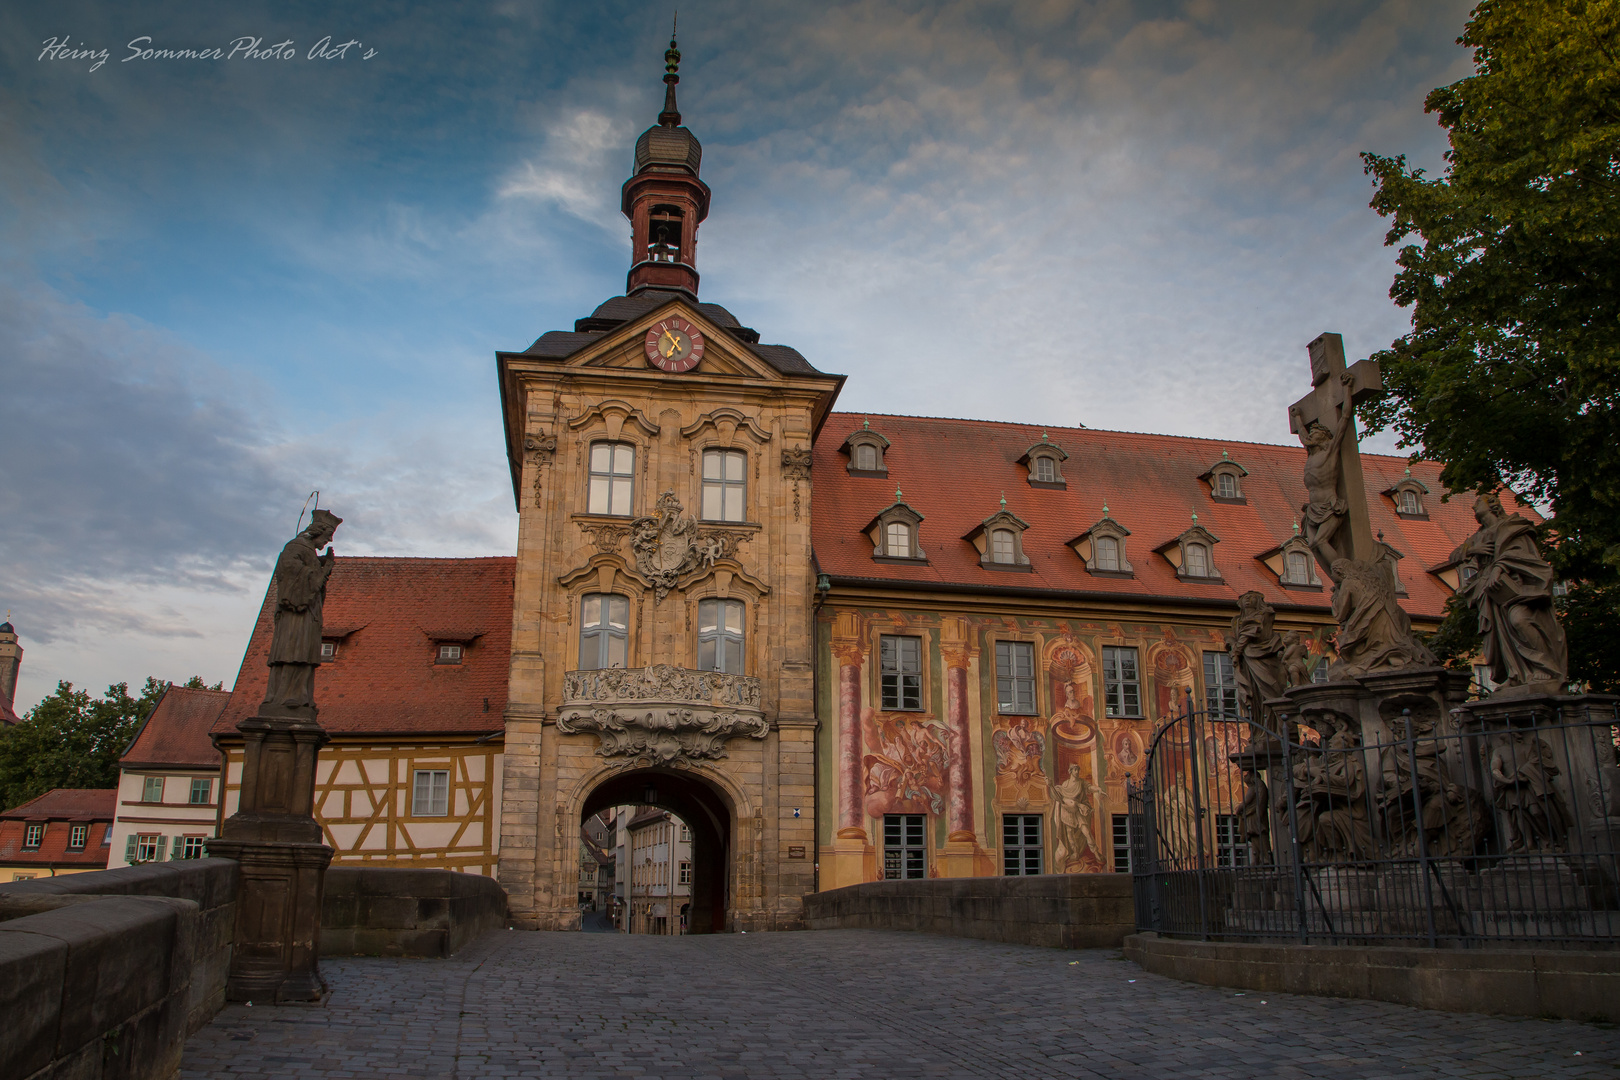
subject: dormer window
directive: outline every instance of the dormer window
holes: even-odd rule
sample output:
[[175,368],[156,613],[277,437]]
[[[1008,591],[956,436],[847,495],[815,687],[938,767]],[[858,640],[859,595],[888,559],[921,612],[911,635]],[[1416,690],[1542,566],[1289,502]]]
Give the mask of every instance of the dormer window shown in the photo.
[[1131,533],[1110,516],[1105,504],[1103,518],[1087,531],[1069,542],[1068,546],[1085,561],[1087,570],[1095,575],[1127,577],[1134,576],[1132,567],[1127,558],[1126,539]]
[[1200,478],[1208,483],[1213,499],[1221,502],[1242,503],[1246,502],[1243,490],[1243,478],[1247,476],[1247,471],[1224,450],[1221,459],[1213,464]]
[[1028,469],[1028,483],[1033,487],[1066,488],[1066,481],[1062,474],[1062,463],[1068,456],[1062,449],[1049,441],[1043,432],[1042,440],[1030,447],[1018,461]]
[[881,477],[887,475],[885,455],[890,446],[889,441],[877,432],[871,430],[867,423],[863,421],[863,427],[850,435],[839,449],[848,456],[847,471],[852,475]]
[[1391,501],[1398,516],[1404,519],[1424,520],[1428,518],[1425,500],[1428,490],[1421,482],[1412,477],[1411,470],[1407,469],[1404,477],[1384,492]]
[[897,489],[895,502],[879,514],[864,530],[873,544],[873,558],[889,560],[912,560],[921,561],[925,558],[920,544],[919,527],[924,518],[903,501],[903,493]]
[[437,664],[458,664],[462,662],[463,656],[463,646],[459,644],[439,644],[438,649]]
[[1198,542],[1189,542],[1184,549],[1184,562],[1182,570],[1184,576],[1193,577],[1212,577],[1209,549],[1205,544]]
[[336,659],[338,648],[338,642],[331,640],[325,640],[321,641],[320,656],[322,662],[330,662]]
[[1096,567],[1105,571],[1118,572],[1120,568],[1120,541],[1114,537],[1105,535],[1096,538],[1093,543]]
[[1193,514],[1193,526],[1173,540],[1156,550],[1176,567],[1178,579],[1193,581],[1219,582],[1221,577],[1213,559],[1214,546],[1220,539],[1197,523],[1197,515]]
[[1384,540],[1381,531],[1377,538],[1376,550],[1381,561],[1386,565],[1394,591],[1399,595],[1406,595],[1407,591],[1402,583],[1399,571],[1399,563],[1405,556]]
[[1006,510],[1004,498],[1001,509],[965,536],[979,550],[981,565],[989,569],[1027,571],[1031,569],[1030,561],[1022,548],[1022,535],[1029,528],[1028,524]]
[[991,532],[990,557],[991,561],[1000,564],[1012,564],[1016,557],[1016,535],[1011,529],[996,529]]
[[1283,545],[1258,557],[1276,575],[1279,583],[1285,588],[1321,591],[1322,583],[1317,573],[1315,556],[1302,536],[1296,531]]

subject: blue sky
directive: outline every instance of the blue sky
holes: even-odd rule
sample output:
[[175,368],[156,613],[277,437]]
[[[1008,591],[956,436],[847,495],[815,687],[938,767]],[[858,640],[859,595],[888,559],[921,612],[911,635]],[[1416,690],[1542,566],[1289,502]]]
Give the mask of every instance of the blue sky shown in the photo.
[[[562,328],[623,288],[630,236],[617,204],[635,138],[659,112],[670,8],[640,3],[58,3],[0,9],[0,594],[27,648],[17,705],[26,708],[63,678],[94,689],[148,675],[233,680],[271,564],[311,488],[345,517],[340,554],[509,554],[516,523],[501,442],[493,354]],[[848,380],[840,407],[1288,442],[1285,406],[1301,393],[1307,340],[1331,328],[1357,357],[1388,344],[1408,323],[1386,297],[1393,266],[1357,152],[1401,153],[1438,172],[1444,135],[1420,107],[1428,90],[1468,74],[1469,56],[1455,44],[1469,5],[1449,0],[870,2],[828,4],[682,3],[680,108],[701,141],[714,207],[699,236],[703,297]],[[133,60],[131,47],[231,50],[245,36],[292,59]],[[308,59],[326,36],[359,43],[340,59]],[[107,59],[41,59],[51,38]]]

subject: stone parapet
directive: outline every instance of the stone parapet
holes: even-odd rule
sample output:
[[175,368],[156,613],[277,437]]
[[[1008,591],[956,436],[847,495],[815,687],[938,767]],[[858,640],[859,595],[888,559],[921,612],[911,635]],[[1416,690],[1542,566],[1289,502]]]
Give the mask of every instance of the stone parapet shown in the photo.
[[337,866],[327,870],[322,913],[320,955],[349,955],[449,957],[484,932],[507,924],[507,894],[493,878],[444,870],[349,867]]
[[1011,877],[985,877],[867,882],[805,896],[805,925],[810,929],[877,929],[919,931],[1005,942],[1061,948],[1117,947],[1135,926],[1130,875],[1120,874],[1067,874]]
[[1451,949],[1202,942],[1163,938],[1153,932],[1126,936],[1124,955],[1151,973],[1196,983],[1250,990],[1376,1000],[1434,1010],[1620,1023],[1620,949]]

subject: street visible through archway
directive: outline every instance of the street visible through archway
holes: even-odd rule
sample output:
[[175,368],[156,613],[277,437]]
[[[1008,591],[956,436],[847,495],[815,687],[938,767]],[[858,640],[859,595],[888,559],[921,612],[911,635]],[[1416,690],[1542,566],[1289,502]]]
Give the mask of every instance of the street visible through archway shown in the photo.
[[621,804],[589,815],[581,825],[579,884],[580,929],[587,932],[663,936],[678,936],[690,932],[694,862],[692,830],[680,816],[662,808],[643,804]]

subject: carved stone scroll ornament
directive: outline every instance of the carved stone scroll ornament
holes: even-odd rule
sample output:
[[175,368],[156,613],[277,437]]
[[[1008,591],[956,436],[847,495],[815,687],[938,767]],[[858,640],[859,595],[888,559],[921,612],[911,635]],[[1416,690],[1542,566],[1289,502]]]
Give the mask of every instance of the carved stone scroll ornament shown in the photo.
[[661,601],[683,576],[691,572],[711,567],[717,559],[735,557],[737,545],[750,535],[744,530],[719,528],[701,529],[671,491],[664,491],[658,498],[653,515],[636,518],[629,525],[632,552],[635,556],[638,570],[654,587],[657,599]]
[[537,434],[525,437],[524,447],[535,467],[533,486],[533,505],[537,508],[542,507],[542,471],[553,459],[557,446],[556,436],[541,435]]
[[606,554],[615,552],[622,541],[631,531],[629,526],[600,523],[579,522],[581,530],[599,552]]
[[562,734],[597,734],[600,741],[597,753],[605,757],[629,757],[639,764],[673,764],[681,760],[721,759],[727,739],[738,737],[763,739],[771,727],[760,711],[761,693],[759,679],[725,673],[692,671],[661,664],[641,669],[609,669],[565,673],[563,706],[556,725]]
[[782,464],[784,475],[792,481],[794,520],[798,521],[801,517],[801,500],[800,485],[801,481],[808,482],[811,474],[812,460],[812,452],[807,448],[789,448],[782,451]]

